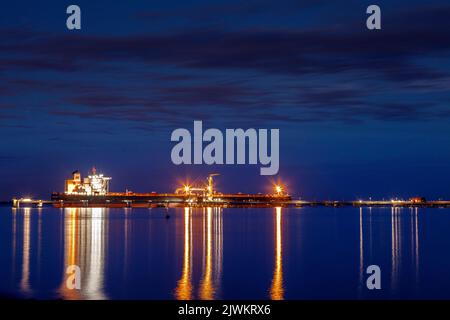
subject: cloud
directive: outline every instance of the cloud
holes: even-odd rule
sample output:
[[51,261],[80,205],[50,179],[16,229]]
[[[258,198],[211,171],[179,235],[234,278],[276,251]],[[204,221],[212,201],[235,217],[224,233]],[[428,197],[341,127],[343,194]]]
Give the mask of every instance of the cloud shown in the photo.
[[379,32],[370,32],[361,28],[355,28],[353,23],[330,30],[326,29],[240,30],[236,31],[216,30],[198,30],[168,34],[147,34],[119,36],[108,36],[57,34],[33,38],[27,41],[8,42],[0,47],[5,54],[10,53],[31,54],[27,59],[0,59],[0,68],[13,68],[58,70],[70,72],[82,68],[91,68],[100,63],[109,62],[139,62],[153,64],[164,64],[195,69],[220,69],[255,70],[259,72],[295,75],[321,74],[332,74],[350,72],[363,72],[368,77],[384,76],[390,80],[399,81],[442,77],[444,73],[428,66],[421,65],[415,59],[430,55],[444,53],[450,49],[450,42],[446,41],[450,27],[450,23],[447,14],[450,10],[448,7],[432,7],[425,10],[423,16],[413,11],[409,15],[413,18],[417,16],[421,17],[418,24],[412,23],[399,24],[397,20],[404,19],[404,13],[386,18],[385,25],[393,24],[393,27],[387,27]]
[[9,70],[14,69],[18,70],[33,71],[39,70],[54,71],[66,72],[81,71],[82,67],[69,60],[65,59],[44,57],[38,57],[36,58],[30,57],[26,58],[18,59],[0,59],[0,70]]
[[[361,121],[365,119],[404,121],[436,118],[447,115],[446,106],[439,102],[442,97],[433,93],[445,92],[448,87],[450,43],[447,39],[450,28],[450,6],[421,8],[395,14],[387,14],[383,21],[385,28],[379,32],[371,32],[355,26],[354,20],[331,29],[317,28],[211,29],[124,35],[42,34],[8,31],[5,42],[0,45],[0,70],[10,75],[8,83],[0,88],[1,93],[31,91],[47,94],[47,108],[51,115],[138,122],[153,121],[174,124],[188,118],[211,119],[219,118],[230,119],[246,118],[251,120],[288,122],[303,121]],[[250,15],[267,13],[268,2],[258,7],[253,1],[244,5],[230,4],[208,6],[202,14],[209,13],[214,16],[222,9],[234,15]],[[35,80],[43,71],[46,75],[36,81],[28,75],[33,74]]]

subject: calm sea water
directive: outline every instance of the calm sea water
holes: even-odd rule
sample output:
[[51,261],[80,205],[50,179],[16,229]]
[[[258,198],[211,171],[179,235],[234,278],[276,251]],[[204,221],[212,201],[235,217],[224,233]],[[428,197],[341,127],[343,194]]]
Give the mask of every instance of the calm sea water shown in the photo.
[[[379,299],[450,298],[450,209],[332,208],[320,208],[220,209],[216,208],[194,209],[133,209],[71,208],[13,209],[3,206],[0,210],[0,295],[9,297],[47,299]],[[381,290],[368,290],[365,284],[367,277],[366,268],[374,263],[381,268]],[[81,290],[71,290],[66,287],[66,268],[70,265],[78,265],[81,271]]]

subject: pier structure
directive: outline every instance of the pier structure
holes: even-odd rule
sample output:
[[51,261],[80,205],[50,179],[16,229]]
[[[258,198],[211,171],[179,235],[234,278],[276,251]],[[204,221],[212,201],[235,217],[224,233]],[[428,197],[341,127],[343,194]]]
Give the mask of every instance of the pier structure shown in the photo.
[[358,207],[450,207],[450,200],[442,200],[422,201],[418,202],[412,198],[408,200],[365,200],[347,201],[343,200],[337,201],[328,200],[320,201],[312,201],[294,200],[290,201],[290,204],[298,207],[309,206],[343,207],[349,206]]
[[13,198],[12,201],[12,206],[13,208],[28,207],[43,207],[44,204],[53,204],[53,202],[52,201],[44,200],[36,200],[29,198],[18,198],[20,199]]
[[111,193],[106,196],[81,197],[72,195],[69,197],[59,194],[52,194],[52,201],[42,200],[35,200],[27,198],[12,199],[12,208],[31,207],[42,207],[48,205],[60,208],[67,207],[99,207],[122,208],[122,207],[135,208],[170,207],[333,207],[337,208],[342,207],[386,207],[399,208],[403,207],[408,208],[450,208],[450,200],[441,200],[421,202],[420,203],[408,200],[402,201],[394,201],[378,200],[364,201],[360,200],[354,201],[329,201],[331,200],[318,201],[293,200],[287,197],[264,194],[227,194],[211,200],[207,197],[183,194],[133,193],[129,193],[126,195],[119,193]]

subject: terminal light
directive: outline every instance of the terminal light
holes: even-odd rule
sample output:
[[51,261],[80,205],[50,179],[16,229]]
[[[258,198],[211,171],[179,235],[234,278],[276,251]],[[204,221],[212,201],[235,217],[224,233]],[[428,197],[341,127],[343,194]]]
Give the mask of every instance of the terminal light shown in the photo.
[[283,191],[283,189],[280,185],[276,185],[275,188],[275,192],[276,190],[277,195],[281,195]]

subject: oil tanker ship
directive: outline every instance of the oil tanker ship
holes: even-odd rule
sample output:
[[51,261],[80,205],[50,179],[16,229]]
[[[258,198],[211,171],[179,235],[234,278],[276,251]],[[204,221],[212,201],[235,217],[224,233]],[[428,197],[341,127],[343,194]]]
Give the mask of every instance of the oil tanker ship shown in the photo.
[[291,196],[287,194],[281,186],[274,186],[274,194],[245,194],[241,193],[231,194],[225,194],[216,191],[213,178],[220,174],[214,173],[209,175],[203,185],[198,186],[184,185],[177,189],[172,193],[135,193],[130,191],[122,192],[110,192],[109,185],[111,178],[98,173],[94,166],[87,177],[82,178],[81,173],[77,171],[72,172],[72,178],[65,181],[65,189],[63,193],[56,192],[52,193],[51,198],[52,202],[55,207],[144,207],[177,206],[249,206],[282,206],[291,202]]

